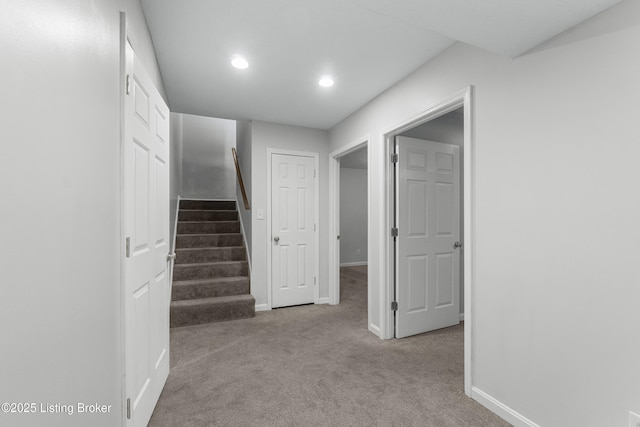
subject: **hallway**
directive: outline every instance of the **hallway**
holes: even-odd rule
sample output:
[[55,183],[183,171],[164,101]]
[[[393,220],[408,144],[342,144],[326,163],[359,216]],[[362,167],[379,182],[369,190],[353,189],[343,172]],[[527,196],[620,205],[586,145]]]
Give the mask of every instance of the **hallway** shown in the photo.
[[367,330],[366,295],[366,267],[341,268],[341,305],[309,305],[256,313],[256,318],[171,329],[171,373],[149,425],[153,427],[168,426],[326,426],[386,425],[419,426],[504,426],[508,424],[463,394],[463,326],[459,326],[400,340],[381,341]]

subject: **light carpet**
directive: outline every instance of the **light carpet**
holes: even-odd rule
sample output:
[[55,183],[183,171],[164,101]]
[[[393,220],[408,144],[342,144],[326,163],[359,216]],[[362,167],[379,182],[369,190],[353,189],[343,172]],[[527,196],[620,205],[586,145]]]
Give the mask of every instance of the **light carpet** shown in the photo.
[[367,330],[367,292],[366,267],[341,268],[341,302],[338,306],[312,305],[292,307],[257,313],[255,318],[171,329],[171,373],[149,424],[153,427],[168,426],[394,426],[473,427],[510,425],[464,394],[463,373],[463,325],[403,339],[381,340]]

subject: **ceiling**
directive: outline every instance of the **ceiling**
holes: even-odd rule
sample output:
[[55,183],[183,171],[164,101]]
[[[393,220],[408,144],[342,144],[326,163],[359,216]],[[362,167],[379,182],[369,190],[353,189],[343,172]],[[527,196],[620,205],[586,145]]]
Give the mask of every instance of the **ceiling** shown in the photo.
[[[460,41],[500,54],[515,57],[620,1],[615,0],[276,0],[141,0],[152,36],[171,110],[177,112],[231,119],[252,119],[324,129],[329,129],[455,42]],[[250,62],[249,69],[236,70],[229,64],[233,55],[242,55]],[[335,86],[323,89],[316,82],[325,74],[334,76]]]

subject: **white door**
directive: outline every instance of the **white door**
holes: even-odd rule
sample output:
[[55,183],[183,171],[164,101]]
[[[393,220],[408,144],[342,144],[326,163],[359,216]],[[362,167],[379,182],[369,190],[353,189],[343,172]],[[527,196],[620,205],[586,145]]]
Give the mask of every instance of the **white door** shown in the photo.
[[396,152],[399,156],[396,168],[396,225],[398,229],[396,252],[397,259],[396,278],[396,298],[398,305],[396,315],[396,337],[400,338],[458,324],[460,311],[460,248],[455,246],[460,239],[460,195],[459,150],[458,146],[405,137],[396,137]]
[[273,153],[271,159],[271,246],[272,308],[310,303],[314,302],[315,289],[316,229],[315,217],[316,183],[315,159],[312,157],[278,154]]
[[124,169],[124,216],[125,250],[124,275],[125,287],[124,304],[126,408],[129,426],[146,426],[168,376],[169,368],[169,267],[167,257],[169,244],[169,110],[128,43],[126,47],[126,72],[128,81],[124,103],[125,114]]

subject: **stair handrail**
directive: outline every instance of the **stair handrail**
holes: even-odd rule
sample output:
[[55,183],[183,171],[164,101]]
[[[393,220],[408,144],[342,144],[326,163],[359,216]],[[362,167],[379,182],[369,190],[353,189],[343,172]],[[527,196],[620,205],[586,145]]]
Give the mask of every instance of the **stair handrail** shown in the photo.
[[236,148],[234,147],[231,148],[235,165],[236,172],[242,195],[245,210],[250,210],[250,204],[246,192],[244,184],[241,170],[239,165]]

